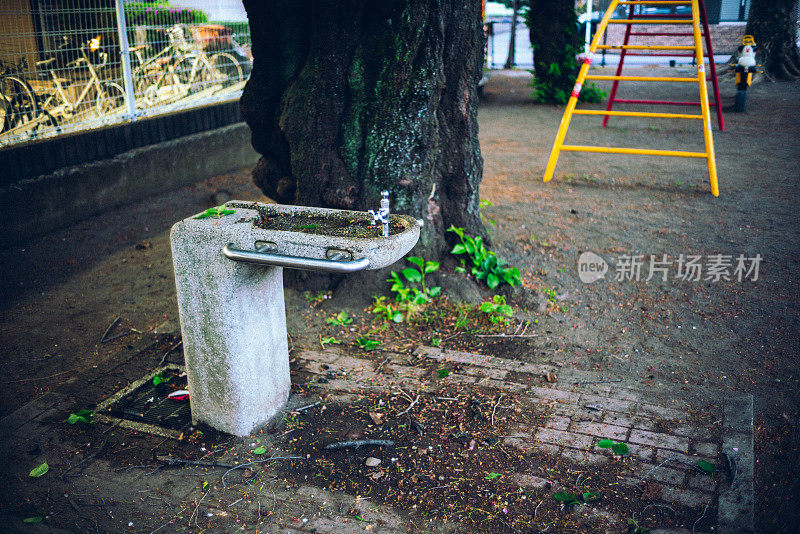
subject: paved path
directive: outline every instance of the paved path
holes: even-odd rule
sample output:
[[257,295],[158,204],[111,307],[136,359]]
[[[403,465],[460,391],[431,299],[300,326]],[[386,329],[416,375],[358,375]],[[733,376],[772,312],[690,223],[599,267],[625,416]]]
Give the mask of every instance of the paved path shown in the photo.
[[[543,409],[550,414],[542,427],[519,429],[504,440],[506,444],[527,451],[544,451],[583,466],[603,465],[611,460],[611,451],[595,448],[598,439],[608,438],[629,444],[631,457],[625,483],[640,486],[644,480],[663,486],[662,504],[692,508],[699,518],[707,509],[718,510],[716,533],[752,532],[753,526],[753,467],[752,396],[728,394],[723,405],[715,408],[706,401],[716,392],[687,387],[678,400],[657,384],[634,387],[618,377],[474,354],[422,347],[411,355],[383,353],[381,363],[348,352],[299,350],[292,353],[296,381],[301,371],[316,393],[346,402],[363,392],[404,387],[420,392],[443,385],[434,369],[445,367],[456,369],[444,379],[449,383],[495,387],[513,394],[523,408]],[[104,531],[169,532],[191,525],[228,529],[233,521],[288,532],[406,532],[409,526],[403,513],[353,496],[328,492],[310,485],[290,486],[275,477],[249,487],[240,480],[240,469],[222,479],[225,470],[194,467],[151,476],[148,469],[115,469],[100,442],[75,444],[63,438],[63,422],[69,411],[70,400],[58,393],[47,393],[3,419],[0,452],[7,461],[10,484],[3,488],[3,501],[35,503],[45,497],[65,500],[59,514],[46,517],[46,525],[69,529],[94,525]],[[695,464],[702,458],[723,467],[727,454],[735,461],[733,485],[721,469],[712,477],[696,475]],[[238,464],[255,445],[255,438],[244,438],[217,461]],[[544,487],[544,479],[520,473],[514,480],[522,487]],[[52,471],[38,480],[27,477],[29,470],[46,459]],[[21,527],[20,516],[0,516],[6,528]],[[453,532],[453,526],[425,524],[438,532]],[[287,408],[295,409],[310,398],[294,397]],[[333,369],[338,377],[319,383]],[[549,372],[558,379],[551,384],[544,378]],[[364,521],[353,520],[354,508]],[[211,481],[206,489],[200,483]]]

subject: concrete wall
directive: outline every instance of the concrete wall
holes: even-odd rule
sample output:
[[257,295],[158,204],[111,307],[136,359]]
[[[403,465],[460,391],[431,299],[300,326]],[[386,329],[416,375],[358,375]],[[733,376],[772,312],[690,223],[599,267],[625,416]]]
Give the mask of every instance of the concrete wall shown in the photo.
[[0,233],[0,247],[4,248],[128,203],[219,174],[255,164],[258,158],[250,143],[250,129],[245,123],[239,123],[131,150],[112,158],[67,168],[0,188],[0,205],[4,206],[3,227]]

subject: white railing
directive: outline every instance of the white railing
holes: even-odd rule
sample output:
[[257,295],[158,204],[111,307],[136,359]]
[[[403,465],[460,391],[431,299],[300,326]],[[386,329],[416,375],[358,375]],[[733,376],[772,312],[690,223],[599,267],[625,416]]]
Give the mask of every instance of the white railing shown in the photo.
[[121,0],[4,0],[0,5],[0,147],[27,141],[134,120],[179,109],[239,98],[252,66],[252,58],[249,48],[249,29],[240,0],[182,0],[167,2],[148,2]]

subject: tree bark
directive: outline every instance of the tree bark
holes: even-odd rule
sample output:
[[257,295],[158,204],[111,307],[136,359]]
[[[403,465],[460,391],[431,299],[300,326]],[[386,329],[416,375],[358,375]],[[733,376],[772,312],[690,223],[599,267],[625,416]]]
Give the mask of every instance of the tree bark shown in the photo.
[[378,209],[382,190],[389,190],[392,212],[409,214],[425,221],[415,254],[438,260],[447,254],[454,240],[445,230],[452,224],[474,235],[486,235],[479,216],[478,190],[483,165],[477,134],[477,85],[482,73],[484,37],[482,32],[480,0],[349,0],[345,2],[330,0],[244,0],[252,33],[254,67],[241,100],[241,110],[252,131],[252,144],[262,157],[253,172],[254,180],[267,196],[281,203],[363,210]]
[[579,48],[579,42],[577,28],[577,18],[572,1],[531,0],[528,15],[528,24],[531,42],[534,52],[534,66],[535,82],[542,88],[539,99],[545,101],[565,102],[571,92],[579,66],[575,56]]
[[773,77],[793,80],[799,78],[796,74],[800,69],[800,55],[796,46],[797,28],[798,0],[752,0],[745,33],[753,36],[758,48],[757,55],[766,73]]
[[519,9],[519,4],[518,0],[513,0],[512,8],[513,14],[511,24],[508,55],[504,67],[506,69],[512,69],[516,65],[515,60],[516,36],[517,20]]

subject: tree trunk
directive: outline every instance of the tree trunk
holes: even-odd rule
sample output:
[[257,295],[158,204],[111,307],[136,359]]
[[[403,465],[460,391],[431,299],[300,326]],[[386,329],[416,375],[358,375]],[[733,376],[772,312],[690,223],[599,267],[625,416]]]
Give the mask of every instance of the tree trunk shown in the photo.
[[793,80],[798,78],[800,71],[800,55],[796,46],[797,28],[798,0],[752,0],[745,33],[753,36],[758,48],[758,57],[765,72],[773,77]]
[[508,56],[504,66],[505,69],[512,69],[516,65],[515,60],[516,37],[517,21],[519,6],[518,0],[513,0],[512,8],[513,10],[513,14],[511,24]]
[[541,101],[565,103],[571,92],[579,65],[575,58],[579,48],[579,42],[577,28],[577,17],[571,1],[531,0],[527,23],[534,52],[534,84],[537,94],[537,99]]
[[282,203],[362,210],[379,208],[381,190],[389,190],[392,212],[412,215],[424,221],[420,242],[414,252],[429,259],[440,259],[449,253],[454,237],[445,231],[452,224],[474,235],[486,235],[480,219],[478,190],[483,164],[478,141],[477,108],[477,84],[481,76],[484,44],[480,0],[349,0],[345,2],[330,0],[244,0],[252,33],[254,67],[241,99],[241,110],[252,131],[252,144],[262,157],[253,172],[255,183],[271,198]]

